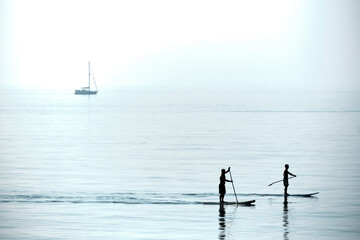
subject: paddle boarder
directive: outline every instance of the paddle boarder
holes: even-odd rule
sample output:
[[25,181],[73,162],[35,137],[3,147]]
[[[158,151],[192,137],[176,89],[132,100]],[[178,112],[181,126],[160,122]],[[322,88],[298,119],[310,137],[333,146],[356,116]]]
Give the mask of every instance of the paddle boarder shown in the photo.
[[219,188],[219,193],[220,203],[224,203],[224,197],[226,193],[225,181],[226,182],[232,182],[231,180],[227,180],[225,176],[225,174],[229,172],[230,171],[230,167],[229,166],[228,170],[222,169],[221,172]]
[[285,169],[283,175],[284,192],[284,196],[287,196],[288,195],[287,190],[289,185],[288,176],[289,175],[296,177],[296,175],[291,173],[288,171],[289,167],[289,165],[287,164],[285,164]]

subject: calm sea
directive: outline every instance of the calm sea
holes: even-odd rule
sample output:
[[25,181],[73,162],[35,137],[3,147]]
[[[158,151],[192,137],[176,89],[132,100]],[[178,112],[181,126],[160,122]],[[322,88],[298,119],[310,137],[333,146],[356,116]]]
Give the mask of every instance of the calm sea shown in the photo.
[[[360,239],[360,93],[281,92],[272,93],[174,91],[170,92],[100,91],[97,96],[79,96],[70,91],[2,91],[0,95],[0,239],[254,239]],[[230,166],[238,201],[256,199],[256,205],[249,207],[226,206],[222,212],[217,205],[198,204],[205,201],[217,201],[220,170]],[[269,187],[269,183],[281,179],[285,162],[290,165],[290,171],[299,177],[290,180],[289,194],[320,192],[315,198],[289,197],[287,206],[283,198],[272,194],[283,193],[282,182]],[[227,183],[226,201],[236,201],[231,183]]]

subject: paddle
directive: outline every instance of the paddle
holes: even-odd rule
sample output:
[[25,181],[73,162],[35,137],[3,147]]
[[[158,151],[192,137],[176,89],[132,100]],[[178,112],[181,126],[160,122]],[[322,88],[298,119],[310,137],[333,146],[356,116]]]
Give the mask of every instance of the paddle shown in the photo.
[[231,171],[230,169],[229,171],[231,179],[234,192],[236,200],[237,205],[238,203],[238,201],[235,189],[232,176]]
[[[276,183],[284,181],[282,180],[284,179],[280,180],[279,180],[272,183],[267,186],[270,186]],[[294,178],[294,176],[289,178],[288,179]]]

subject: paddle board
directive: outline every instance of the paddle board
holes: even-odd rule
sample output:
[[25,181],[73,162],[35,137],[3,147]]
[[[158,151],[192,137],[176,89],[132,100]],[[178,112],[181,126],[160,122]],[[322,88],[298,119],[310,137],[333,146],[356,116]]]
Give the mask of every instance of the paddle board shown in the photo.
[[310,197],[314,195],[319,194],[319,192],[313,192],[315,193],[301,194],[288,194],[288,196],[303,197]]
[[[255,203],[255,200],[250,200],[248,201],[236,202],[224,202],[223,205],[238,205],[236,204],[241,205],[252,205],[252,203]],[[218,205],[221,203],[217,202],[200,202],[200,204],[211,205]]]
[[[314,193],[298,194],[289,194],[286,196],[291,197],[311,197],[315,195],[319,194],[319,192],[312,192]],[[282,197],[285,195],[283,194],[255,194],[253,195],[265,196],[269,196]]]

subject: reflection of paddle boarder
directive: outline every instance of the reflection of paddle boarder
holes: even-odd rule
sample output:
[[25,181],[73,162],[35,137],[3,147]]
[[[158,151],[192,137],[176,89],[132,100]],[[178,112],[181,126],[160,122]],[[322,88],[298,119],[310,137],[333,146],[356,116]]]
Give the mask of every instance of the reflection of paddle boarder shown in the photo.
[[220,204],[219,207],[219,240],[225,240],[226,238],[225,230],[226,228],[225,210],[225,209],[223,204]]
[[221,170],[220,182],[219,187],[219,191],[220,197],[219,195],[220,201],[220,203],[223,203],[224,201],[224,197],[226,193],[225,181],[226,182],[232,182],[231,180],[227,180],[225,176],[225,174],[229,172],[230,170],[230,166],[227,171],[224,169]]
[[289,240],[289,223],[288,218],[289,214],[288,211],[287,198],[285,195],[284,199],[285,198],[283,210],[283,224],[284,232],[283,234],[284,240]]
[[288,175],[290,175],[295,177],[297,176],[293,174],[288,171],[289,167],[289,165],[287,164],[285,164],[285,169],[283,174],[284,178],[283,176],[284,191],[284,195],[286,196],[288,195],[287,191],[289,184],[289,180],[288,182],[289,178]]

